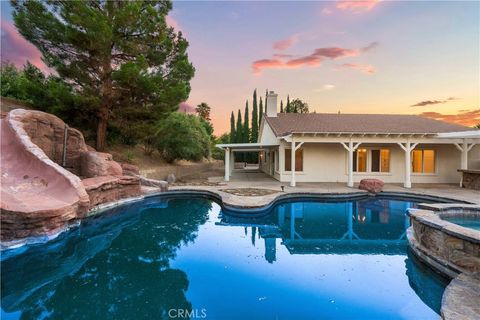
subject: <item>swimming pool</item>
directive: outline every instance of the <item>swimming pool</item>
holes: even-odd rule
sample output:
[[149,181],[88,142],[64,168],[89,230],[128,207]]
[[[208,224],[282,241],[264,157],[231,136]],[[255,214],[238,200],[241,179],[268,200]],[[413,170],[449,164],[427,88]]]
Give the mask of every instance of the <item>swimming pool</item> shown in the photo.
[[415,206],[415,202],[395,199],[370,198],[349,202],[301,201],[278,204],[268,215],[253,219],[225,215],[218,204],[206,198],[190,197],[169,199],[155,198],[115,208],[97,217],[85,220],[80,226],[47,243],[18,249],[2,254],[2,319],[144,319],[195,318],[218,319],[299,319],[438,319],[441,296],[448,282],[418,262],[409,254],[405,233],[408,222],[405,213],[406,208]]
[[477,214],[477,216],[457,217],[453,216],[449,217],[442,217],[442,219],[464,227],[480,231],[480,218]]

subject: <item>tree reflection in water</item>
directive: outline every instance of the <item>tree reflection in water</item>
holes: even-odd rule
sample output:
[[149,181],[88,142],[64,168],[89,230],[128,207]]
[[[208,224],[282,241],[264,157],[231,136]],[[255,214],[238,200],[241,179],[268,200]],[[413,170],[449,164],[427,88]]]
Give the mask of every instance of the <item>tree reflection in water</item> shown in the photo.
[[77,229],[73,230],[46,244],[33,246],[18,255],[5,258],[2,262],[2,302],[3,316],[10,315],[24,319],[44,318],[65,319],[132,319],[139,315],[146,318],[168,318],[168,310],[173,309],[191,310],[192,306],[185,296],[189,283],[186,273],[181,270],[170,268],[170,261],[175,258],[177,249],[182,245],[195,240],[198,226],[206,222],[211,205],[211,201],[204,199],[186,199],[165,201],[153,200],[121,207],[109,212],[107,216],[88,220]]

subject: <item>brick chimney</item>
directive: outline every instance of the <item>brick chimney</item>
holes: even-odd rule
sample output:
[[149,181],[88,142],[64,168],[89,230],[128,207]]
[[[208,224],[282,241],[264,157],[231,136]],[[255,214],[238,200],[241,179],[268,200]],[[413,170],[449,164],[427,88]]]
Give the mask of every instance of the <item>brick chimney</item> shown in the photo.
[[266,112],[265,112],[268,117],[277,117],[277,96],[278,96],[274,91],[270,91],[267,95],[266,100]]

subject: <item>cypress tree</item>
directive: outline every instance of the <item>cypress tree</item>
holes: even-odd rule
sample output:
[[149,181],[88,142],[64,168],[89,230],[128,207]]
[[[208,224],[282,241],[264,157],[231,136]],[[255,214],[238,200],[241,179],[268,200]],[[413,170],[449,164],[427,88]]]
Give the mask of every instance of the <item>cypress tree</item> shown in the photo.
[[247,99],[244,114],[244,126],[243,141],[241,142],[248,143],[250,139],[249,120],[249,110],[248,101]]
[[230,143],[234,143],[236,142],[235,123],[234,113],[232,110],[231,114],[230,123],[230,134],[229,139]]
[[257,142],[259,125],[258,120],[258,115],[257,96],[256,90],[255,88],[253,95],[252,117],[251,122],[251,142]]
[[292,112],[290,102],[289,95],[287,95],[287,100],[286,111],[287,113],[291,113]]
[[236,137],[235,142],[238,143],[242,142],[242,136],[244,131],[243,128],[242,118],[240,109],[238,109],[237,121],[235,133],[236,133],[235,135]]
[[260,124],[263,116],[263,106],[262,97],[260,97],[259,108],[259,126],[260,128]]
[[280,109],[280,113],[281,113],[285,112],[283,110],[283,100],[281,100]]

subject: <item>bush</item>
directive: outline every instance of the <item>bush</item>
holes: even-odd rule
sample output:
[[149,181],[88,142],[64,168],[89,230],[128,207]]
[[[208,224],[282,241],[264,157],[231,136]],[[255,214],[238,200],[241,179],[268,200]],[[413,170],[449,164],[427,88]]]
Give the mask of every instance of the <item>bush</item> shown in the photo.
[[227,132],[219,137],[214,139],[213,143],[212,144],[212,158],[216,159],[217,160],[224,160],[225,155],[225,151],[216,147],[216,144],[228,144],[230,141],[230,136]]
[[180,159],[197,161],[209,156],[210,150],[210,138],[199,118],[197,116],[176,112],[170,114],[167,118],[158,124],[154,142],[157,149],[163,156],[167,162],[172,162]]

